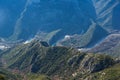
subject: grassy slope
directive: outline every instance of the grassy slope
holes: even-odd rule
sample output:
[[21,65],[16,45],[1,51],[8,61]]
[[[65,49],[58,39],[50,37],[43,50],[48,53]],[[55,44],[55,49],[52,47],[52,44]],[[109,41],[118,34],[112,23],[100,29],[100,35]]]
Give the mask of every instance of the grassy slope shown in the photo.
[[27,74],[28,80],[51,80],[48,76],[36,74],[29,74],[28,76]]
[[22,77],[18,74],[14,74],[11,72],[5,69],[1,68],[0,71],[0,80],[19,80],[17,79],[22,80],[24,78]]
[[[29,72],[37,73],[47,75],[51,77],[52,78],[56,78],[57,75],[57,78],[68,80],[74,78],[78,76],[82,78],[86,75],[91,75],[85,73],[97,72],[104,69],[113,64],[113,59],[108,56],[96,54],[91,54],[82,53],[72,48],[60,47],[46,47],[42,45],[39,41],[34,41],[31,43],[27,44],[23,44],[16,47],[8,51],[2,55],[2,57],[5,61],[7,65],[6,65],[7,67],[12,69],[16,69],[16,68],[20,70],[28,73]],[[75,76],[72,75],[75,73],[77,73],[77,75]],[[38,79],[40,77],[39,75]]]
[[114,66],[106,69],[97,73],[92,74],[89,78],[91,80],[120,80],[120,64],[118,64]]

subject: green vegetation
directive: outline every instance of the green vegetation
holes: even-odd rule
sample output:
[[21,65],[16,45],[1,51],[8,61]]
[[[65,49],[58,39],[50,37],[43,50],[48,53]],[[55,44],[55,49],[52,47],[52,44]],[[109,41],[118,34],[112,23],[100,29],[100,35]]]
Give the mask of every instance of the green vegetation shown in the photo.
[[0,74],[0,80],[5,80],[4,76]]
[[72,78],[74,79],[81,78],[86,78],[86,76],[91,74],[91,73],[100,71],[114,64],[114,60],[110,57],[105,55],[86,53],[82,53],[77,50],[76,50],[72,48],[62,47],[58,46],[54,47],[44,46],[41,41],[36,40],[32,42],[27,44],[23,44],[19,45],[14,48],[7,51],[2,55],[3,62],[7,62],[6,63],[5,65],[7,69],[8,68],[13,69],[13,70],[17,68],[19,70],[25,73],[25,74],[32,73],[36,73],[38,74],[29,75],[28,77],[37,79],[41,79],[45,78],[46,80],[46,77],[42,75],[38,75],[41,74],[47,75],[51,78],[56,78],[56,75],[58,79],[61,79],[68,80]]
[[36,38],[38,38],[40,40],[48,42],[50,45],[50,41],[58,32],[62,31],[59,29],[57,30],[55,30],[51,32],[47,33],[43,32],[39,32],[36,36]]
[[91,80],[120,80],[120,64],[118,64],[114,66],[106,69],[97,73],[92,74],[89,78],[91,78]]
[[27,76],[28,78],[28,80],[51,80],[48,76],[36,74],[31,74]]
[[[69,80],[83,80],[87,78],[91,78],[92,75],[92,79],[88,79],[91,80],[93,80],[95,77],[95,80],[99,80],[99,77],[101,77],[96,75],[101,75],[102,70],[103,71],[106,71],[106,74],[105,79],[102,80],[107,80],[106,77],[107,76],[109,76],[113,77],[109,74],[114,73],[113,76],[116,76],[112,79],[115,79],[119,77],[117,74],[119,74],[119,65],[117,66],[115,71],[115,67],[112,65],[115,65],[115,63],[114,59],[109,56],[100,54],[87,53],[83,53],[77,50],[72,48],[56,46],[57,47],[52,47],[44,45],[44,44],[48,44],[44,42],[44,43],[38,40],[36,40],[32,42],[27,44],[21,44],[7,51],[1,56],[3,67],[8,68],[12,70],[16,70],[16,69],[20,72],[16,74],[10,74],[10,72],[3,70],[1,70],[4,77],[5,74],[5,80],[7,75],[8,79],[10,78],[14,80],[19,79],[19,80],[24,78],[30,80],[48,80],[52,79]],[[24,75],[19,75],[17,74],[21,73]],[[118,70],[118,72],[116,71],[117,70]],[[110,67],[112,68],[109,68]],[[42,74],[44,75],[41,75]]]
[[0,68],[0,80],[19,80],[17,79],[22,80],[24,78],[20,75],[16,73],[12,73],[12,72],[2,68]]

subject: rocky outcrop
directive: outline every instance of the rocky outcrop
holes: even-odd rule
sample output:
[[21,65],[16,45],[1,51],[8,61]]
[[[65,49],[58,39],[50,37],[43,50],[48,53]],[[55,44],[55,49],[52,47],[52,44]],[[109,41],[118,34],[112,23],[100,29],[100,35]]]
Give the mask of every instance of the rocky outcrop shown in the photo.
[[104,69],[114,64],[114,61],[112,60],[113,59],[108,56],[100,55],[97,54],[93,55],[89,54],[87,55],[86,55],[81,63],[81,65],[80,65],[83,70],[86,70],[91,73],[99,71]]

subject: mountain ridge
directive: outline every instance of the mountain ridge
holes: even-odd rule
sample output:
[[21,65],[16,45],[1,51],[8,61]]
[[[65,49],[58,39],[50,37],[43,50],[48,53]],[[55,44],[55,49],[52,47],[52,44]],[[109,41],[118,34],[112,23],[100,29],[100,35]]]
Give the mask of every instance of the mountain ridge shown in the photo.
[[42,74],[50,76],[53,80],[57,75],[57,79],[61,79],[68,80],[74,78],[79,78],[76,80],[83,80],[88,77],[83,77],[86,75],[90,75],[90,74],[98,72],[105,69],[109,67],[112,67],[116,62],[114,59],[109,56],[98,54],[86,53],[82,53],[79,51],[75,49],[71,48],[56,46],[57,47],[44,46],[41,42],[37,40],[38,41],[33,41],[30,43],[26,44],[22,44],[17,46],[9,51],[4,52],[2,56],[1,56],[6,62],[6,67],[7,67],[14,70],[15,69],[17,69],[24,72],[28,73],[32,72],[33,73]]

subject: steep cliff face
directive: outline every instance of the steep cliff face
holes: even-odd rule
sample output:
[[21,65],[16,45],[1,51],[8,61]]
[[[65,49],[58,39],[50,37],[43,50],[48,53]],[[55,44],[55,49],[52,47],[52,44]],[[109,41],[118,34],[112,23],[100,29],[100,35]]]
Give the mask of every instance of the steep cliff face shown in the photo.
[[[42,32],[49,33],[53,31],[60,30],[54,34],[50,40],[50,44],[56,44],[59,40],[63,39],[65,35],[72,35],[77,34],[81,36],[82,35],[86,34],[90,28],[93,20],[97,25],[99,25],[102,30],[104,30],[99,32],[107,31],[110,33],[112,33],[120,30],[120,25],[119,21],[120,15],[120,4],[119,0],[83,0],[85,1],[77,0],[32,0],[22,0],[18,2],[14,0],[12,1],[6,1],[1,0],[0,11],[0,15],[3,15],[3,12],[6,13],[7,17],[7,20],[4,22],[4,17],[1,18],[0,23],[4,23],[4,25],[2,24],[0,24],[3,27],[0,27],[0,33],[1,37],[6,37],[8,38],[8,36],[13,35],[8,39],[10,40],[17,40],[21,39],[25,40],[27,39],[35,36],[37,32]],[[100,37],[94,44],[103,39],[103,37]],[[89,33],[89,34],[98,36],[97,35],[99,34],[95,34]],[[105,38],[106,34],[105,35],[103,33],[103,35]],[[4,12],[4,11],[8,11],[8,13],[6,12]],[[95,30],[98,28],[96,27],[95,26],[96,29]],[[91,43],[91,45],[93,41],[94,42],[93,40]],[[93,38],[96,39],[96,37]]]
[[109,33],[99,25],[93,22],[92,22],[91,26],[89,28],[86,33],[85,33],[81,35],[75,35],[68,37],[70,38],[65,38],[58,43],[58,45],[69,46],[77,48],[88,48],[92,47],[97,43],[101,41],[103,39],[108,35],[109,35]]
[[[22,14],[20,20],[16,23],[15,30],[13,36],[15,37],[12,37],[17,39],[22,38],[24,39],[30,36],[31,35],[35,35],[38,31],[49,32],[59,29],[61,29],[61,30],[57,35],[55,38],[55,42],[56,41],[63,37],[64,35],[69,34],[80,34],[82,32],[86,32],[89,27],[90,23],[91,23],[90,19],[91,19],[95,20],[96,16],[95,10],[94,9],[94,5],[93,7],[92,3],[87,0],[82,1],[76,0],[77,1],[67,0],[51,0],[53,1],[46,0],[42,0],[37,2],[33,2],[30,4],[26,3],[25,8],[21,14]],[[59,37],[59,38],[57,37],[58,35]],[[33,29],[34,27],[34,31]]]
[[120,16],[119,12],[120,14],[120,4],[119,0],[106,0],[108,1],[104,0],[92,0],[96,11],[97,17],[96,21],[102,26],[106,29],[110,31],[111,30],[113,29],[118,30],[120,29],[120,25],[119,20]]
[[26,0],[20,0],[19,2],[15,0],[0,0],[0,37],[7,37],[8,39],[9,36],[13,34],[14,28],[16,21],[18,18],[20,14],[24,7],[23,7],[26,2]]
[[[16,28],[14,32],[13,38],[24,39],[28,39],[26,38],[35,35],[38,31],[49,32],[60,29],[61,31],[58,32],[50,41],[51,45],[55,43],[66,35],[83,34],[88,30],[92,22],[90,21],[92,20],[110,33],[116,30],[119,30],[119,14],[120,10],[119,9],[119,1],[115,0],[109,0],[107,1],[103,0],[99,1],[93,0],[90,1],[90,0],[79,1],[79,0],[74,1],[70,0],[55,0],[51,1],[45,0],[46,1],[40,0],[42,1],[37,0],[35,1],[33,0],[29,5],[25,6],[26,9],[20,22],[20,23]],[[103,38],[100,38],[97,42],[101,40]],[[34,31],[33,29],[34,26]],[[103,35],[104,36],[107,34]],[[97,35],[96,33],[95,35]]]

